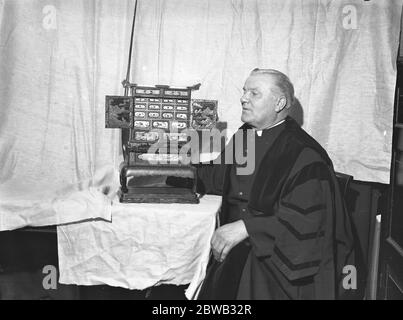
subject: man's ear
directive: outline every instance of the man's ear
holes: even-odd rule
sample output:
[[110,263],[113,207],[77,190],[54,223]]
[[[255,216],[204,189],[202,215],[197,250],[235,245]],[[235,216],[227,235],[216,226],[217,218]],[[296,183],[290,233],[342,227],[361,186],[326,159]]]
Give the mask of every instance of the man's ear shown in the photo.
[[280,96],[277,101],[277,103],[275,109],[276,112],[281,112],[287,105],[287,100],[285,96]]

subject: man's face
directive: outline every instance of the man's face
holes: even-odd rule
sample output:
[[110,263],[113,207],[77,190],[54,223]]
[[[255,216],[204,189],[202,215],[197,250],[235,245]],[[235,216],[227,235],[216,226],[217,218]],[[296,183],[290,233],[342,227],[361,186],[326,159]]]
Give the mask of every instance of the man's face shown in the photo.
[[246,123],[258,129],[273,125],[277,117],[276,106],[278,99],[275,94],[277,88],[275,84],[275,78],[269,75],[257,74],[248,77],[243,88],[244,93],[240,100],[242,105],[242,111],[241,120]]

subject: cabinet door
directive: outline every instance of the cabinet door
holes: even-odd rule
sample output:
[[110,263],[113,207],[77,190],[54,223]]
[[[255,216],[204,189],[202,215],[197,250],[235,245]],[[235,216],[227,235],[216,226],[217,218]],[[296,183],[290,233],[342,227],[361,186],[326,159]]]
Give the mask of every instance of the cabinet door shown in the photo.
[[394,127],[392,147],[391,179],[389,199],[389,207],[387,212],[383,213],[382,220],[380,263],[380,267],[378,299],[403,299],[403,63],[398,61],[398,69],[395,104]]

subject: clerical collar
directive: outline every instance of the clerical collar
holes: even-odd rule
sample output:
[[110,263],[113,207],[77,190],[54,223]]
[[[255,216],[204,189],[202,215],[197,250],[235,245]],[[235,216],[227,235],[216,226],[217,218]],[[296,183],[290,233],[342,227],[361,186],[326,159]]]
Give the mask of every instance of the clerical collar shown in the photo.
[[257,135],[260,136],[262,135],[263,130],[270,129],[279,125],[285,121],[285,119],[282,120],[275,124],[266,128],[258,130],[256,130]]

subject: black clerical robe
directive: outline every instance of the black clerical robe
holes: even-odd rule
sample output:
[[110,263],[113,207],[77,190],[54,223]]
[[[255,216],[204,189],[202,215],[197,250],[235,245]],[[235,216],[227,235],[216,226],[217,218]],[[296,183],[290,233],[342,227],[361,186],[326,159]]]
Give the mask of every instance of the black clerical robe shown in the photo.
[[[256,150],[256,165],[254,173],[240,179],[235,177],[237,164],[203,165],[198,168],[199,191],[209,193],[222,194],[223,202],[220,214],[220,224],[223,225],[240,219],[244,221],[249,237],[233,248],[222,263],[211,258],[205,280],[199,294],[199,299],[329,299],[344,298],[344,292],[341,286],[343,266],[354,263],[350,218],[345,209],[334,173],[332,163],[324,149],[292,119],[288,117],[285,122],[275,127],[263,131],[263,137],[267,144],[257,141],[260,146]],[[237,196],[237,190],[241,187],[248,189],[245,197]],[[246,138],[246,130],[251,127],[245,125],[240,128]]]

